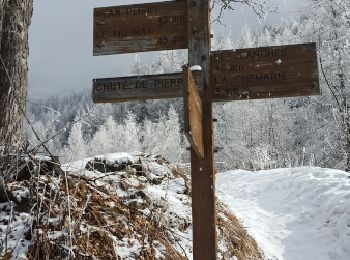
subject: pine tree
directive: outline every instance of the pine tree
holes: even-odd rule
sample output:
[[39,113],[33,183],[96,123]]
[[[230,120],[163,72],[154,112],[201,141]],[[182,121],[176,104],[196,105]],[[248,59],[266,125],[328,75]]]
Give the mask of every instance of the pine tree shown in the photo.
[[131,112],[128,112],[127,115],[126,119],[124,121],[124,128],[122,141],[122,147],[124,147],[126,152],[137,152],[141,150],[140,138],[141,134],[141,128],[136,119],[136,115]]
[[110,150],[110,139],[109,141],[107,130],[105,125],[101,125],[94,135],[90,142],[88,144],[89,151],[88,155],[93,156],[98,155],[102,155],[108,153]]
[[161,154],[168,160],[173,163],[179,162],[182,158],[183,152],[184,152],[184,148],[182,144],[182,140],[180,130],[179,116],[173,106],[170,106],[167,115],[164,126],[164,137],[160,140]]
[[83,137],[82,128],[82,123],[83,122],[79,121],[78,122],[74,124],[71,128],[69,136],[67,141],[67,145],[65,149],[67,158],[68,158],[68,161],[73,161],[85,158],[87,154],[86,151],[86,145],[85,141]]

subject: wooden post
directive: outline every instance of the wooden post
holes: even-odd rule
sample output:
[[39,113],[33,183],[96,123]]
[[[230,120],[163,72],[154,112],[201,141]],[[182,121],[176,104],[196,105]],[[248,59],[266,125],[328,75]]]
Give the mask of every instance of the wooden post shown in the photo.
[[[213,123],[212,106],[213,102],[244,99],[281,97],[320,94],[319,88],[316,51],[316,44],[306,44],[295,46],[286,46],[225,51],[217,51],[210,54],[210,0],[178,0],[174,1],[102,8],[96,8],[94,14],[94,55],[105,55],[119,53],[186,48],[186,37],[188,41],[188,66],[201,66],[202,72],[190,72],[187,67],[184,71],[185,87],[181,73],[104,79],[95,79],[93,92],[94,102],[111,103],[133,100],[176,97],[185,96],[185,119],[190,127],[186,127],[187,136],[193,146],[191,150],[193,240],[193,259],[198,260],[215,260],[217,256],[215,187],[215,177],[213,147]],[[130,38],[128,34],[114,35],[115,28],[139,28],[145,24],[147,34]],[[179,24],[171,23],[166,28],[162,24],[170,14],[181,17]],[[130,7],[153,10],[149,12],[140,12],[134,17],[127,16]],[[113,12],[121,14],[116,16],[108,15]],[[213,57],[212,68],[210,68],[210,57]],[[187,9],[187,21],[183,18]],[[183,94],[182,87],[188,92]]]
[[183,68],[184,88],[184,132],[187,138],[193,149],[200,158],[204,158],[203,128],[203,107],[201,98],[196,85],[201,83],[196,83],[193,76],[192,69],[191,71],[186,64]]
[[213,154],[213,129],[211,92],[209,88],[210,80],[209,66],[210,52],[210,12],[208,0],[187,0],[188,8],[187,7],[188,25],[188,66],[201,65],[203,72],[204,92],[202,97],[203,111],[203,120],[204,158],[200,158],[192,148],[191,151],[192,192],[193,240],[193,260],[212,260],[216,259],[217,246],[216,231],[215,183],[215,178]]

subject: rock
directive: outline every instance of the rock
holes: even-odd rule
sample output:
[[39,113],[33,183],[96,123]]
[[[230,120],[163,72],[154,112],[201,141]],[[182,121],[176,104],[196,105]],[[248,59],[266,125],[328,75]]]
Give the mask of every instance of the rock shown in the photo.
[[116,172],[125,170],[127,166],[133,165],[134,164],[130,161],[123,162],[119,163],[113,162],[114,163],[105,161],[107,160],[102,160],[98,158],[96,158],[93,160],[88,162],[85,168],[86,170],[93,171],[97,171],[103,173]]
[[6,189],[5,187],[1,185],[0,188],[0,203],[3,203],[8,202],[9,198],[11,198],[10,194]]

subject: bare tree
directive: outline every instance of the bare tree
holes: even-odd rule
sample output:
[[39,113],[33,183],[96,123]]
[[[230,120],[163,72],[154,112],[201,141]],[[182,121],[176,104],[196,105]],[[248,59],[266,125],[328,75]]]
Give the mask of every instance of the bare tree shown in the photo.
[[219,12],[218,16],[214,18],[214,22],[218,22],[221,23],[221,20],[224,15],[225,11],[231,11],[236,9],[238,5],[236,4],[241,4],[247,6],[254,11],[256,15],[260,18],[265,18],[268,13],[277,11],[276,10],[276,8],[272,9],[267,5],[266,0],[212,0],[212,8],[217,7],[219,8]]
[[14,146],[17,147],[21,145],[23,138],[23,126],[22,122],[25,109],[27,86],[27,74],[28,68],[27,64],[28,52],[28,30],[32,16],[33,6],[33,0],[0,0],[0,147]]
[[[350,59],[349,52],[350,48],[349,39],[350,19],[348,11],[350,7],[350,1],[334,0],[311,0],[308,13],[313,23],[313,34],[317,37],[319,42],[320,66],[327,93],[330,94],[326,97],[331,100],[330,105],[331,109],[328,121],[332,127],[327,136],[329,140],[328,149],[332,151],[333,156],[340,162],[339,168],[343,168],[345,171],[350,172],[350,82],[349,78],[350,68]],[[325,99],[324,103],[328,102]]]

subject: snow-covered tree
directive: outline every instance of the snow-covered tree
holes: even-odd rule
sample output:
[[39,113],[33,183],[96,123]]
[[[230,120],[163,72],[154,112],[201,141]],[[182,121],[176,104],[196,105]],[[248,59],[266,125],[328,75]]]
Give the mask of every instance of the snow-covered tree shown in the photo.
[[111,140],[108,134],[107,129],[105,125],[101,125],[88,144],[89,151],[89,155],[93,156],[94,155],[107,154],[105,153],[114,152],[112,151],[111,150]]
[[138,124],[136,119],[136,115],[131,112],[128,112],[127,115],[126,119],[124,121],[124,130],[123,128],[124,133],[122,133],[126,136],[122,139],[122,143],[121,148],[124,148],[125,151],[136,152],[141,150],[140,138],[141,136],[141,126]]
[[166,115],[162,115],[157,121],[153,122],[147,119],[143,125],[143,138],[142,143],[144,152],[149,152],[153,154],[159,154],[163,156],[172,163],[175,163],[181,161],[185,151],[183,143],[183,136],[181,130],[179,119],[179,115],[173,106],[170,107]]
[[180,161],[184,152],[184,147],[182,144],[182,138],[180,131],[181,131],[180,126],[179,120],[179,116],[173,106],[171,106],[168,111],[166,119],[164,123],[164,138],[159,140],[161,140],[160,145],[161,149],[160,150],[161,154],[165,156],[169,161],[174,163]]
[[148,67],[142,63],[142,62],[139,55],[137,54],[135,54],[134,59],[134,63],[131,67],[129,71],[129,75],[135,76],[138,75],[144,75],[148,74]]
[[66,159],[63,161],[69,161],[69,162],[81,159],[86,157],[87,154],[86,149],[87,151],[86,143],[83,137],[82,128],[82,123],[83,122],[79,121],[73,125],[70,130],[69,136],[67,142],[67,144],[64,149],[65,155],[64,155]]
[[350,71],[350,19],[349,15],[350,5],[350,1],[336,0],[310,0],[311,4],[304,16],[303,20],[307,25],[307,32],[315,38],[319,43],[320,65],[322,76],[322,83],[325,87],[322,103],[328,106],[327,110],[325,105],[322,112],[323,113],[324,125],[327,127],[325,152],[331,154],[330,161],[343,161],[338,166],[350,172],[350,108],[349,104],[350,100],[350,84],[348,78]]

